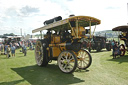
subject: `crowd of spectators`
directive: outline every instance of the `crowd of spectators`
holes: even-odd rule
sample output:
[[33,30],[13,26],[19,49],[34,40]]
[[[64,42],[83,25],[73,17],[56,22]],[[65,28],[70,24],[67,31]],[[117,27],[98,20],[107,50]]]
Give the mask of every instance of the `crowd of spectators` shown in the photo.
[[6,55],[7,58],[12,57],[10,56],[15,57],[16,48],[17,49],[22,48],[21,52],[25,53],[24,54],[25,57],[27,53],[27,46],[30,50],[34,50],[34,45],[36,44],[31,41],[28,40],[26,41],[13,42],[7,43],[0,43],[0,54]]

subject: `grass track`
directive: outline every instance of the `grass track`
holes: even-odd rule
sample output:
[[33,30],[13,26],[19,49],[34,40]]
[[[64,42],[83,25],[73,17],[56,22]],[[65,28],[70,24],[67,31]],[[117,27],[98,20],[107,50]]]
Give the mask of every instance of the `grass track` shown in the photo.
[[65,74],[60,71],[57,65],[57,63],[55,60],[46,67],[38,67],[35,62],[34,53],[33,51],[28,50],[27,56],[23,56],[23,54],[18,51],[20,50],[17,50],[16,53],[16,57],[11,57],[8,59],[4,56],[6,55],[0,55],[0,85],[128,85],[128,55],[126,55],[117,59],[112,59],[112,57],[110,57],[111,53],[111,51],[102,50],[104,51],[96,53],[94,50],[91,54],[92,56],[92,65],[85,71],[86,70],[81,70],[81,71],[77,69],[76,70],[73,74]]

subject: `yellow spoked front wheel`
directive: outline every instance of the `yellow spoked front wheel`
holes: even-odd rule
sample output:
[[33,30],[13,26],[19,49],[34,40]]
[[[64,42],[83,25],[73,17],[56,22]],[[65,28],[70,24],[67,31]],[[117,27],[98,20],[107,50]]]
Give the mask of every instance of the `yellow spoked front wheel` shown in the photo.
[[75,54],[71,51],[62,51],[59,56],[58,59],[58,65],[61,71],[65,73],[70,73],[74,72],[75,68],[76,70],[77,64],[77,59]]

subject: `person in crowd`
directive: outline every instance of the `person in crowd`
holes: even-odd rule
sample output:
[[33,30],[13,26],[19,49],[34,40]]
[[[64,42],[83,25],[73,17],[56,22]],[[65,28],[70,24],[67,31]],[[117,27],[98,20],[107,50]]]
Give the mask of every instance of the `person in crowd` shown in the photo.
[[33,45],[34,44],[30,43],[30,48],[28,49],[33,50]]
[[18,41],[19,49],[21,45],[19,40],[19,43]]
[[4,54],[6,55],[7,54],[7,50],[8,46],[9,45],[5,44],[4,49]]
[[17,49],[19,49],[19,45],[20,44],[16,43],[17,47]]
[[10,52],[11,50],[9,45],[8,44],[7,51],[6,57],[9,58],[10,56]]
[[0,42],[0,55],[1,53],[2,44]]
[[111,42],[113,51],[112,52],[112,57],[114,55],[115,47],[115,41],[114,40]]
[[27,47],[25,43],[23,46],[23,51],[25,57],[27,53]]
[[115,42],[113,55],[113,59],[115,59],[117,55],[120,55],[120,50],[118,44],[118,42]]
[[0,44],[0,50],[1,52],[1,48],[2,44]]
[[12,43],[10,41],[10,47],[12,47]]
[[12,45],[11,50],[11,51],[12,56],[15,56],[15,49],[16,49],[14,45]]
[[25,46],[25,42],[23,40],[22,45],[22,51],[24,54],[24,51],[23,47]]
[[1,53],[3,53],[4,46],[5,45],[1,44]]

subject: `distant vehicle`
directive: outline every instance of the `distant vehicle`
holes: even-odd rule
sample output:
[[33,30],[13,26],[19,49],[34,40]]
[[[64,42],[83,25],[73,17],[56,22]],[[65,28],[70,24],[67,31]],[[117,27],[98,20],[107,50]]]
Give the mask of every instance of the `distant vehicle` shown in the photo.
[[121,50],[120,55],[123,56],[124,56],[126,51],[128,51],[128,25],[122,25],[124,26],[119,26],[112,29],[112,31],[116,31],[121,33],[119,34],[118,39],[119,37],[118,41],[119,39],[124,41],[125,44],[120,44],[119,48],[120,46],[120,52]]
[[90,53],[92,49],[93,50],[96,50],[98,52],[105,48],[106,48],[107,51],[111,51],[111,42],[107,41],[106,37],[100,36],[93,36],[92,40],[91,41],[89,46],[88,44],[88,49]]
[[[83,46],[82,42],[83,42],[82,40],[86,39],[87,41],[87,36],[84,35],[87,33],[89,33],[91,36],[91,26],[95,26],[99,24],[100,24],[100,20],[93,17],[87,16],[73,16],[63,20],[62,19],[60,16],[49,20],[47,20],[44,22],[45,26],[34,30],[33,29],[32,33],[38,32],[42,33],[43,30],[47,30],[47,32],[45,35],[43,40],[41,35],[41,39],[37,40],[35,48],[35,56],[36,62],[38,65],[39,66],[45,66],[53,60],[57,60],[58,64],[59,67],[62,72],[66,73],[70,73],[74,72],[74,71],[77,67],[80,69],[85,69],[89,67],[90,67],[92,60],[90,53],[81,46]],[[88,29],[85,29],[85,27],[89,27],[89,31]]]

